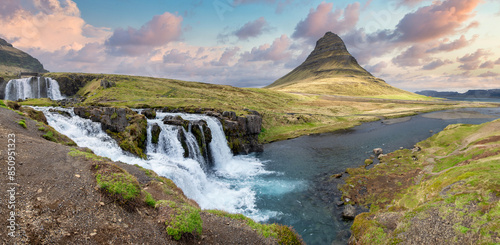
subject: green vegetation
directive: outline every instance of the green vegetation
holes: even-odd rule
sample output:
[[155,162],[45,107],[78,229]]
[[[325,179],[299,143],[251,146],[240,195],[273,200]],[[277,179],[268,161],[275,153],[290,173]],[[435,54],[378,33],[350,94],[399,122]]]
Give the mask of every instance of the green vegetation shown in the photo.
[[25,119],[20,119],[22,120],[18,121],[18,124],[24,128],[26,129],[27,128]]
[[112,194],[117,194],[122,196],[124,200],[129,200],[138,197],[140,193],[140,188],[138,183],[136,179],[131,175],[127,173],[112,173],[107,175],[97,174],[96,179],[97,183],[100,188],[105,190]]
[[6,105],[3,100],[0,100],[0,107],[7,109],[9,109]]
[[182,204],[180,205],[172,201],[159,201],[156,205],[157,208],[167,206],[172,209],[172,214],[169,219],[165,223],[167,227],[166,229],[168,234],[176,240],[180,240],[183,234],[190,233],[201,235],[202,231],[203,222],[200,216],[200,210],[194,207],[188,205]]
[[[381,159],[382,163],[369,170],[362,168],[348,170],[350,175],[342,189],[344,198],[349,198],[358,204],[371,207],[370,212],[357,216],[352,227],[353,237],[358,244],[394,244],[404,241],[409,241],[419,234],[423,234],[435,222],[444,222],[446,229],[454,230],[453,238],[464,243],[485,244],[494,244],[500,224],[500,164],[500,151],[497,146],[500,142],[500,134],[497,129],[500,124],[500,119],[483,125],[451,125],[441,132],[417,144],[421,151],[402,150],[391,153]],[[368,194],[359,195],[363,187]],[[388,226],[387,223],[397,223],[397,226]]]
[[255,230],[260,234],[265,237],[273,237],[277,239],[279,244],[287,244],[291,245],[300,244],[304,244],[301,237],[290,227],[277,224],[263,224],[256,222],[249,218],[241,214],[232,214],[224,211],[218,210],[207,210],[206,212],[220,216],[230,218],[236,220],[240,220],[246,223],[250,227]]
[[76,146],[77,144],[67,136],[60,133],[50,126],[40,122],[37,123],[38,129],[39,130],[45,132],[47,132],[41,136],[45,139],[56,143],[57,143],[70,146]]
[[[365,122],[378,120],[382,117],[399,117],[423,112],[462,107],[469,107],[486,106],[462,102],[450,103],[438,102],[434,103],[417,101],[401,103],[397,100],[387,100],[361,98],[353,100],[330,96],[286,93],[270,89],[250,88],[239,88],[228,86],[159,78],[119,75],[64,73],[47,73],[46,76],[61,80],[67,80],[73,77],[85,77],[86,81],[78,92],[78,96],[87,97],[82,105],[111,106],[138,108],[182,108],[187,112],[203,111],[204,107],[223,111],[235,111],[239,117],[248,113],[245,109],[257,110],[263,117],[263,131],[259,137],[263,143],[287,139],[315,133],[323,133],[352,127]],[[115,82],[117,86],[105,89],[99,85],[102,79]]]
[[41,106],[58,106],[57,102],[50,100],[52,99],[46,98],[39,98],[35,99],[31,98],[33,99],[28,99],[21,102],[17,102],[21,105]]

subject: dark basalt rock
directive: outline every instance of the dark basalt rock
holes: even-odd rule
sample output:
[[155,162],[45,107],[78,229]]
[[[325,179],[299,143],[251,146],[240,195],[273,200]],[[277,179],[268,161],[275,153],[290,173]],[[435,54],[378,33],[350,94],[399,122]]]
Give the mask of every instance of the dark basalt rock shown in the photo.
[[67,74],[69,75],[63,74],[62,75],[56,74],[51,74],[47,77],[50,77],[54,79],[58,82],[60,89],[61,94],[68,96],[72,96],[76,95],[78,91],[82,88],[88,83],[96,79],[102,78],[104,75],[82,74]]
[[152,143],[157,144],[158,144],[159,140],[159,136],[161,132],[161,129],[158,124],[154,123],[156,124],[153,124],[151,131],[152,137]]
[[59,114],[65,117],[70,118],[71,118],[71,114],[65,111],[63,111],[55,109],[49,109],[50,112],[54,112]]
[[75,114],[83,118],[89,119],[95,122],[101,122],[101,128],[117,141],[122,149],[144,158],[146,157],[144,151],[146,146],[147,126],[147,122],[145,116],[138,113],[128,108],[100,107],[75,107],[74,110]]
[[3,79],[5,78],[1,77],[0,78],[0,99],[4,99],[5,97],[5,92],[6,86],[8,82]]
[[142,116],[143,114],[146,118],[151,119],[155,119],[156,117],[156,111],[154,109],[148,108],[141,111]]
[[181,116],[175,116],[167,115],[169,116],[165,116],[163,120],[162,120],[164,124],[180,126],[182,126],[186,129],[184,130],[188,130],[188,127],[190,123],[188,120],[184,120]]
[[244,116],[238,116],[233,112],[224,112],[219,119],[222,122],[224,131],[227,138],[229,146],[234,154],[248,154],[252,152],[263,152],[263,145],[259,143],[258,138],[259,133],[261,132],[262,118],[258,112],[250,110],[246,110],[252,114]]

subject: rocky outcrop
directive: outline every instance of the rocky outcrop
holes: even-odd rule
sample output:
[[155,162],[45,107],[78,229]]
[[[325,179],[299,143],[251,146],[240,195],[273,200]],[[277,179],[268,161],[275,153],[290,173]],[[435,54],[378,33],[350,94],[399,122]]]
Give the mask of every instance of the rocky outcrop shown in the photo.
[[142,116],[143,114],[146,118],[151,119],[155,119],[156,117],[156,111],[154,109],[148,108],[141,111]]
[[82,88],[88,83],[94,80],[102,77],[102,75],[88,74],[64,74],[53,73],[45,75],[58,81],[60,89],[61,94],[68,96],[72,96],[76,95],[78,91]]
[[158,124],[154,123],[156,124],[153,124],[151,131],[152,143],[154,144],[158,144],[159,140],[159,136],[161,132],[161,129]]
[[344,206],[344,209],[342,213],[342,217],[345,219],[348,219],[353,220],[356,216],[356,208],[350,204],[348,204]]
[[7,83],[2,76],[1,78],[0,76],[0,99],[6,98],[5,97],[5,90]]
[[143,158],[147,157],[144,152],[146,146],[147,128],[147,122],[145,116],[138,113],[128,108],[100,107],[76,107],[74,110],[75,114],[83,118],[89,119],[95,122],[100,122],[103,130],[105,131],[118,142],[119,146],[124,150],[132,153]]
[[[217,119],[221,122],[230,148],[233,154],[248,154],[254,152],[263,152],[263,145],[259,142],[258,137],[261,131],[262,123],[262,116],[257,111],[245,109],[248,113],[247,115],[237,116],[235,112],[231,111],[220,111],[208,108],[171,108],[166,107],[161,110],[164,112],[180,113],[178,112],[202,114],[218,118]],[[180,117],[168,116],[163,119],[164,123],[167,124],[182,126],[186,127],[185,124],[185,120]]]
[[112,88],[110,87],[115,87],[116,85],[116,83],[111,81],[105,80],[107,79],[102,79],[100,83],[100,85],[103,89]]
[[243,116],[238,116],[233,112],[228,112],[230,111],[223,112],[219,119],[222,122],[224,131],[228,141],[229,146],[234,154],[248,154],[252,152],[263,152],[263,145],[259,143],[258,136],[261,131],[262,121],[262,117],[257,111],[249,110],[248,109],[249,115]]

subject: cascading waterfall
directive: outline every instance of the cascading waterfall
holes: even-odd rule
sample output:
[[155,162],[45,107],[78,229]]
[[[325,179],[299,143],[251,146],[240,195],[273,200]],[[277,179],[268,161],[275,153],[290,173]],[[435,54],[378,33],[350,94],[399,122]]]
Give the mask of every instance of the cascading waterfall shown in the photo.
[[31,77],[27,78],[15,79],[11,80],[7,83],[5,91],[5,100],[12,100],[14,101],[19,99],[34,98],[49,98],[53,100],[60,100],[65,98],[61,95],[59,85],[57,81],[51,78],[45,77]]
[[[266,171],[262,163],[254,157],[248,156],[233,156],[227,144],[221,123],[216,119],[208,116],[202,115],[171,113],[157,113],[156,119],[148,119],[147,152],[148,160],[141,159],[123,151],[112,138],[102,131],[100,124],[87,119],[81,118],[75,115],[72,109],[60,108],[52,108],[70,113],[71,117],[64,116],[56,112],[50,112],[48,107],[34,107],[44,113],[50,126],[54,127],[57,131],[68,136],[80,146],[90,148],[95,154],[130,164],[137,164],[145,168],[152,169],[157,173],[174,181],[178,187],[182,189],[186,196],[194,200],[204,209],[219,209],[234,213],[242,213],[259,221],[266,220],[270,217],[274,216],[278,213],[273,211],[258,210],[256,206],[256,177],[272,174],[272,172]],[[212,140],[207,147],[210,153],[212,165],[208,167],[206,157],[201,152],[195,136],[191,133],[193,125],[187,130],[180,126],[164,124],[162,120],[166,115],[181,116],[184,120],[195,121],[204,120],[212,132]],[[155,123],[161,128],[157,144],[152,143],[151,129]],[[184,157],[184,149],[178,136],[181,130],[184,134],[190,157]]]

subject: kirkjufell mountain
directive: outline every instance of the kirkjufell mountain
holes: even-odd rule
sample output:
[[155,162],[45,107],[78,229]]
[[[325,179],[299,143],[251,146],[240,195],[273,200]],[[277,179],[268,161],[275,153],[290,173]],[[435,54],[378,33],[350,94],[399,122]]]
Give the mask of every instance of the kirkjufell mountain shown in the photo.
[[315,48],[303,63],[286,75],[277,80],[266,88],[287,92],[297,92],[319,94],[346,95],[351,96],[375,96],[392,95],[415,96],[415,94],[394,87],[388,84],[383,80],[374,76],[369,72],[359,65],[355,58],[349,53],[342,39],[337,35],[331,32],[327,32],[324,36],[317,41]]

